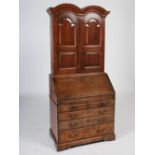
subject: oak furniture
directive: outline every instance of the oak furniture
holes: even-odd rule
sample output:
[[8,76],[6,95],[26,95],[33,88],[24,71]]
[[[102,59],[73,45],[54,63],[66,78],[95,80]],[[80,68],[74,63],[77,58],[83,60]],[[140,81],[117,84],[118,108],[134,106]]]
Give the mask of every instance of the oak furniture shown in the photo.
[[114,127],[115,92],[108,76],[104,71],[105,28],[105,19],[109,12],[98,6],[89,6],[83,9],[71,4],[62,4],[52,8],[52,7],[47,10],[50,16],[51,41],[51,73],[49,77],[50,93],[50,125],[51,123],[50,132],[55,141],[58,151],[78,145],[107,140],[115,140]]

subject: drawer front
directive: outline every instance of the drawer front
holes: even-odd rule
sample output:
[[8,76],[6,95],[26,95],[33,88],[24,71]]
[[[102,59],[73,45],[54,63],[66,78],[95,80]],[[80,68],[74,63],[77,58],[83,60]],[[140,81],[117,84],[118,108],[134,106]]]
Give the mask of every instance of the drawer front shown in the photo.
[[111,95],[100,96],[96,96],[81,98],[72,99],[64,100],[59,100],[59,104],[63,105],[62,104],[68,105],[67,104],[71,105],[83,103],[97,102],[101,102],[110,100],[114,100],[114,95],[110,94]]
[[114,112],[114,107],[113,105],[111,106],[98,108],[94,109],[82,110],[78,111],[68,112],[59,113],[58,117],[59,121],[63,121],[67,120],[78,119],[86,117],[90,117],[94,116],[103,115],[109,114]]
[[110,101],[94,102],[86,103],[73,104],[59,105],[58,106],[58,111],[59,113],[64,112],[68,112],[75,111],[84,110],[96,108],[100,108],[114,105],[114,100],[110,100]]
[[78,128],[82,128],[84,127],[91,126],[95,125],[100,124],[108,123],[113,121],[113,114],[108,114],[108,115],[93,117],[88,118],[84,118],[76,120],[65,121],[59,122],[59,131],[70,130]]
[[71,142],[72,141],[88,138],[99,136],[102,136],[108,134],[113,133],[113,127],[114,129],[113,123],[107,123],[109,124],[96,125],[96,126],[81,128],[67,131],[63,131],[59,132],[59,143]]

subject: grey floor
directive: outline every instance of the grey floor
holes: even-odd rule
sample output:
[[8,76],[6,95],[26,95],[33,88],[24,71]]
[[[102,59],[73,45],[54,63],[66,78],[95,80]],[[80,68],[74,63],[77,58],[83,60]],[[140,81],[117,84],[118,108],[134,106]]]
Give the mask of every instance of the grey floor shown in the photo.
[[92,144],[77,147],[63,151],[57,153],[54,143],[54,141],[50,138],[48,130],[49,130],[49,103],[48,96],[26,97],[20,97],[20,147],[20,155],[53,155],[57,154],[70,155],[134,155],[134,120],[135,116],[134,111],[134,94],[128,94],[118,94],[116,97],[116,116],[115,114],[116,121],[115,126],[116,140],[111,142],[100,142]]

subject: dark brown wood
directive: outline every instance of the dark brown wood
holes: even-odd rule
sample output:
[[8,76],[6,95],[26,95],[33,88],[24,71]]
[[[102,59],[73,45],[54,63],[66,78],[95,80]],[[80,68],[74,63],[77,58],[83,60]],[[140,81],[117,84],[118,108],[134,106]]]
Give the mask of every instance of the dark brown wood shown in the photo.
[[[94,109],[96,108],[85,110],[80,110],[76,111],[68,112],[59,113],[58,118],[59,121],[73,120],[88,117],[86,118],[94,116],[103,115],[101,114],[106,115],[112,113],[113,113],[114,107],[108,106],[109,107],[104,107],[98,108]],[[109,106],[109,101],[108,104]],[[87,106],[86,109],[88,108]]]
[[94,126],[86,127],[85,128],[81,128],[65,131],[60,132],[59,139],[60,143],[68,142],[76,140],[79,140],[87,138],[95,137],[97,136],[109,134],[113,132],[113,123],[108,123],[106,124],[102,124]]
[[[57,100],[56,102],[51,99],[51,103],[55,107],[57,107],[53,113],[52,117],[56,118],[51,124],[51,128],[56,140],[58,133],[58,137],[57,144],[58,150],[62,149],[61,146],[67,144],[66,148],[69,148],[69,142],[71,142],[70,147],[75,145],[80,144],[81,143],[74,143],[74,141],[81,140],[81,136],[85,139],[91,138],[91,140],[96,137],[101,136],[103,140],[110,140],[115,137],[114,134],[114,111],[115,93],[107,74],[103,73],[86,73],[88,74],[68,75],[51,75],[50,80],[50,84],[51,89],[50,89],[53,94],[51,94],[51,98],[55,97]],[[100,131],[100,126],[104,127],[103,131],[104,132]],[[57,127],[57,132],[55,132],[55,127],[54,129],[56,123]],[[57,118],[55,116],[55,112],[57,113]],[[77,133],[75,134],[68,134],[70,133]],[[110,128],[108,124],[111,124]],[[89,131],[91,132],[84,132]],[[89,141],[92,142],[94,141]]]
[[115,139],[115,134],[113,133],[108,134],[99,136],[95,136],[95,137],[88,138],[77,140],[71,142],[67,142],[58,144],[56,140],[52,130],[50,128],[50,136],[54,139],[57,149],[57,151],[62,151],[62,150],[70,148],[76,146],[80,145],[93,143],[95,142],[106,141],[110,141]]
[[74,5],[68,4],[63,4],[53,8],[48,8],[48,12],[51,17],[51,28],[52,26],[51,35],[51,57],[53,63],[51,67],[55,75],[56,74],[81,73],[94,72],[104,71],[104,40],[105,18],[109,12],[102,8],[97,6],[91,6],[81,9]]
[[105,32],[105,19],[109,12],[98,6],[89,6],[82,9],[72,4],[62,4],[47,10],[50,16],[51,38],[51,73],[49,77],[49,82],[50,88],[49,92],[50,102],[50,123],[51,125],[50,132],[55,141],[58,151],[75,146],[99,141],[110,140],[115,140],[114,127],[115,99],[115,92],[108,75],[104,72]]
[[91,126],[99,124],[104,124],[110,122],[114,121],[113,120],[113,114],[105,114],[107,115],[103,115],[87,118],[83,118],[85,117],[78,119],[66,121],[63,121],[59,122],[59,131],[70,130],[78,128],[82,128],[84,127]]
[[57,75],[52,77],[55,84],[55,92],[56,90],[58,100],[59,100],[84,97],[98,96],[110,94],[114,94],[114,91],[111,83],[106,73],[91,73],[87,74],[77,74],[71,75],[57,76]]
[[[102,101],[100,102],[92,102],[75,104],[73,105],[72,103],[72,105],[68,104],[64,105],[59,104],[58,107],[58,111],[59,113],[63,112],[67,112],[78,111],[89,109],[92,110],[90,109],[101,108],[105,108],[109,106],[114,105],[114,101]],[[73,103],[74,101],[75,100],[75,103],[76,103],[77,98],[76,100],[75,98],[74,100],[72,100]],[[80,100],[82,99],[81,97]],[[70,101],[68,102],[70,103]],[[92,97],[91,98],[92,100]]]
[[50,101],[50,122],[51,128],[55,137],[55,138],[58,142],[58,127],[57,114],[58,116],[57,110],[57,106],[54,104],[53,103],[51,99]]

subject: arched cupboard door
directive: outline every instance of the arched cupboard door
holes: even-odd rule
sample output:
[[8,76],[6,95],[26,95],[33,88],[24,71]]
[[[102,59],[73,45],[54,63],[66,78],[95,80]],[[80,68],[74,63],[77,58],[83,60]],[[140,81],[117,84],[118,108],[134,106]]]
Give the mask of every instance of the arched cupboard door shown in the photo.
[[97,6],[92,6],[81,9],[76,6],[69,4],[62,4],[54,8],[49,8],[48,11],[51,17],[51,56],[53,56],[53,70],[54,74],[59,74],[80,73],[95,72],[104,71],[104,39],[105,19],[106,15],[110,12],[102,8]]
[[95,12],[89,12],[82,18],[81,25],[81,35],[82,33],[81,39],[82,43],[81,44],[82,60],[81,64],[82,64],[83,73],[84,72],[94,72],[103,71],[104,49],[104,20],[100,15]]
[[58,73],[67,73],[65,72],[73,73],[77,73],[78,63],[78,40],[79,40],[78,36],[79,32],[78,19],[76,15],[76,14],[73,13],[68,11],[65,11],[59,14],[58,15],[56,23],[57,25],[56,27],[57,43],[56,53],[57,57],[57,63]]

